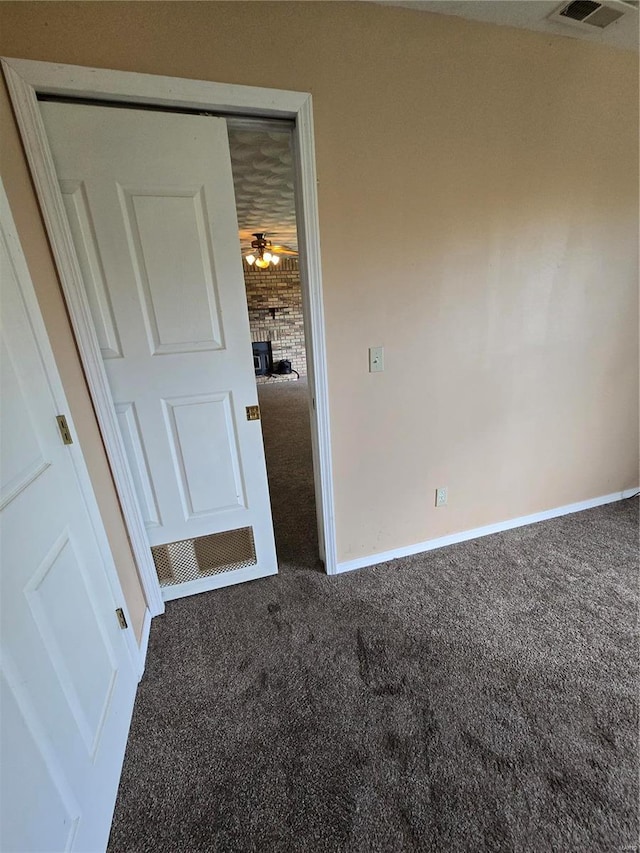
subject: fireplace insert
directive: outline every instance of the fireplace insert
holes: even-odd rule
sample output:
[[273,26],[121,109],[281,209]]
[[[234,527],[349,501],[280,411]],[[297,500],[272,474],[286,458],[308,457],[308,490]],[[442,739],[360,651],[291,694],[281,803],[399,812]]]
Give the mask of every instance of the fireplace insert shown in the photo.
[[255,376],[270,375],[273,371],[273,366],[272,347],[270,341],[252,342]]

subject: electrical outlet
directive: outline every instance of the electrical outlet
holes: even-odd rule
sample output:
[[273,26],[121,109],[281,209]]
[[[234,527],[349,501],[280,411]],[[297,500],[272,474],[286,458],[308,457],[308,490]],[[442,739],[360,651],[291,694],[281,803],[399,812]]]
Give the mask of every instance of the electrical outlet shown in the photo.
[[384,372],[384,348],[380,346],[369,348],[369,372]]
[[447,487],[441,487],[436,489],[435,506],[438,507],[442,507],[447,505],[448,494]]

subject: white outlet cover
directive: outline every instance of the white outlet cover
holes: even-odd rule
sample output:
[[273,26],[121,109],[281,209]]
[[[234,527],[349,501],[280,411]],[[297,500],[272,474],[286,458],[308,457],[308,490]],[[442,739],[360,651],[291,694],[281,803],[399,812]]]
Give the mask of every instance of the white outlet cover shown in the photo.
[[448,492],[446,487],[436,488],[436,495],[435,506],[439,507],[447,506]]

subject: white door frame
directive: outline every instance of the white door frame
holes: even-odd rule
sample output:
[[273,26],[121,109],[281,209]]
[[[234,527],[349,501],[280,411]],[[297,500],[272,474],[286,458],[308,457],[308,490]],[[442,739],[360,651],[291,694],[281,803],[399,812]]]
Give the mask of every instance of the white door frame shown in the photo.
[[80,355],[150,613],[154,615],[164,612],[164,603],[120,432],[104,366],[38,102],[38,94],[187,109],[221,114],[293,119],[295,124],[293,131],[297,189],[297,215],[301,278],[312,409],[312,440],[320,552],[327,574],[335,574],[337,568],[327,374],[311,94],[69,65],[1,57],[2,66],[57,267]]

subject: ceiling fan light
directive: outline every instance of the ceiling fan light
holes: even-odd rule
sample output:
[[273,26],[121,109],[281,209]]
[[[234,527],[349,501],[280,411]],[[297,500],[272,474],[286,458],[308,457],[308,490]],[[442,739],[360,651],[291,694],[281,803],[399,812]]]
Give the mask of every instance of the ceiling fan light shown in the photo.
[[245,257],[246,262],[250,265],[253,265],[256,260],[255,256],[252,254],[250,254]]
[[269,262],[272,260],[272,256],[270,252],[266,251],[263,255],[263,259],[268,263]]
[[279,263],[280,259],[280,257],[279,256],[274,254],[275,255],[271,255],[271,262],[273,265],[277,265]]
[[265,269],[268,268],[269,264],[270,263],[263,258],[257,258],[255,261],[256,268],[257,267],[261,269]]

